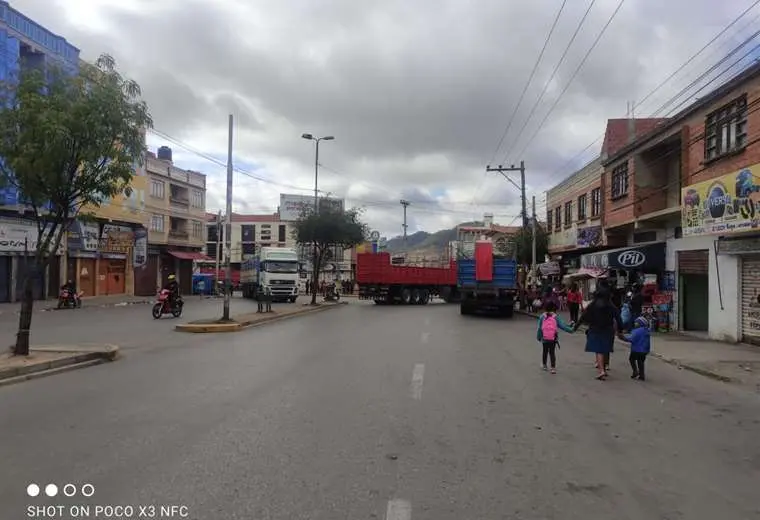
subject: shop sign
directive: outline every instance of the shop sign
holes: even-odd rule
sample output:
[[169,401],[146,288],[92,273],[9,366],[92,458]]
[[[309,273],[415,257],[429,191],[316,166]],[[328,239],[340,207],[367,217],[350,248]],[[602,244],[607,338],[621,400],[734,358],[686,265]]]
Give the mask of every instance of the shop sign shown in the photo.
[[100,230],[97,222],[77,221],[72,222],[68,235],[68,249],[71,251],[90,251],[94,252],[98,250]]
[[[32,254],[35,252],[38,244],[38,230],[36,224],[30,223],[20,222],[15,224],[7,223],[0,223],[0,252],[5,253],[22,253],[26,252]],[[47,237],[52,225],[49,224],[42,235],[43,242]],[[56,255],[61,255],[63,252],[63,239],[57,250]],[[56,235],[60,228],[56,227]],[[54,235],[53,239],[57,238]]]
[[538,269],[539,273],[543,276],[547,276],[558,275],[560,274],[560,266],[558,262],[549,262],[543,263],[538,265]]
[[589,227],[579,228],[577,232],[577,240],[576,245],[580,248],[585,248],[598,247],[602,245],[603,241],[602,226],[591,226]]
[[683,188],[682,193],[682,228],[684,237],[716,234],[727,235],[757,230],[760,226],[760,163],[742,170]]
[[665,270],[665,243],[655,243],[641,246],[604,251],[583,255],[581,257],[581,266],[588,268],[614,269],[659,272]]
[[732,239],[720,240],[717,242],[718,246],[718,254],[755,254],[760,253],[760,237],[754,237],[738,240]]
[[100,253],[109,253],[128,254],[134,243],[134,233],[130,227],[110,224],[104,224],[100,240]]

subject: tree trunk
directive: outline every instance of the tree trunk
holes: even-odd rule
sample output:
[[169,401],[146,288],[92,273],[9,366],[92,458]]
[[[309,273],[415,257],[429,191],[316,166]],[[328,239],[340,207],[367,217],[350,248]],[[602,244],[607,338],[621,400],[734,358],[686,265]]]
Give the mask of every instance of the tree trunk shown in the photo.
[[[28,356],[30,345],[30,332],[34,302],[33,293],[33,284],[34,278],[30,274],[29,269],[25,269],[24,278],[23,290],[16,344],[14,350],[14,354],[18,356]],[[39,269],[39,263],[35,258],[34,266],[35,275]]]
[[312,292],[311,305],[317,305],[317,298],[319,283],[318,285],[319,273],[319,258],[317,252],[317,248],[314,246],[312,256],[312,265],[313,269],[312,278]]

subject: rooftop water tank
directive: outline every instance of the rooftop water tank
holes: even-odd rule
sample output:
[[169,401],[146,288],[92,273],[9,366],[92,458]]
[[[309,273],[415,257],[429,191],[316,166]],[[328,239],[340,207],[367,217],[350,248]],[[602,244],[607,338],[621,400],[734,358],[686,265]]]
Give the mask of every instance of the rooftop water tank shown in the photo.
[[166,146],[162,146],[158,148],[158,159],[165,160],[171,162],[172,162],[172,149]]

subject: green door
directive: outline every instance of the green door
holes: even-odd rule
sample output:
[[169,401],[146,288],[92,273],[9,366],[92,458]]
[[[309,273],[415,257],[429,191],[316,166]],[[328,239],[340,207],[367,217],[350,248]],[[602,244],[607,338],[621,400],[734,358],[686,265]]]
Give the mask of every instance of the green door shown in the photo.
[[681,303],[683,320],[681,321],[683,330],[690,331],[708,331],[709,285],[709,277],[705,275],[691,274],[684,274],[679,277],[680,298]]

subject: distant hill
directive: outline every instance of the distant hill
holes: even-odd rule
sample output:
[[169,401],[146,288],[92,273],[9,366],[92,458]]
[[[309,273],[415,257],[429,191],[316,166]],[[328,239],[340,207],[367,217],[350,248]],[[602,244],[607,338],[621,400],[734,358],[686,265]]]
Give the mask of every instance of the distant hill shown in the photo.
[[[386,249],[390,252],[406,252],[424,250],[445,250],[449,243],[457,238],[457,226],[452,228],[440,230],[433,233],[429,233],[424,231],[419,231],[407,236],[406,244],[402,236],[398,236],[388,240],[386,244]],[[474,226],[483,225],[483,222],[466,222],[458,225],[461,226]]]

